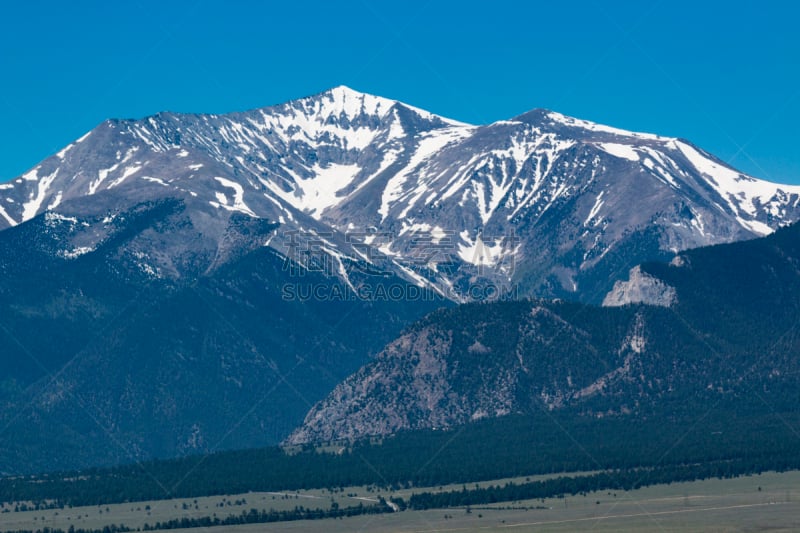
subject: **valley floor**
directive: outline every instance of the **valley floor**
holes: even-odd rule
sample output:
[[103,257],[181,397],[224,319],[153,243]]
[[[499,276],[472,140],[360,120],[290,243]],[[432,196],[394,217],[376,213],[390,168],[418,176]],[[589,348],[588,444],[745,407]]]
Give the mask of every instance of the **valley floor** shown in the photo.
[[[752,531],[757,530],[800,531],[800,470],[786,473],[768,473],[725,480],[709,480],[653,486],[626,492],[604,491],[571,497],[509,502],[480,506],[356,516],[351,518],[312,520],[206,528],[221,532],[247,533],[264,531],[337,533],[350,531],[401,532],[451,531],[456,532],[511,531]],[[225,516],[255,509],[291,510],[296,506],[328,508],[333,504],[341,506],[377,504],[378,492],[373,489],[351,487],[335,492],[324,490],[283,493],[250,493],[239,495],[206,497],[34,511],[14,511],[14,506],[5,506],[0,514],[0,529],[5,531],[53,528],[100,529],[113,523],[135,529],[163,521],[185,517]],[[419,489],[415,491],[453,490],[453,486]],[[384,495],[407,497],[409,490]]]

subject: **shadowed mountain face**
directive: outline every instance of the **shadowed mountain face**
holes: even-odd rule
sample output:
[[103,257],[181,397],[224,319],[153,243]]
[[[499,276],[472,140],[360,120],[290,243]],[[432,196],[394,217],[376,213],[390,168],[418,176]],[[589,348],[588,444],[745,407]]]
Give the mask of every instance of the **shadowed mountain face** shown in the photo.
[[[300,423],[304,413],[414,321],[450,302],[494,299],[503,290],[518,296],[553,296],[598,303],[628,269],[648,259],[670,258],[686,248],[758,237],[799,218],[800,188],[763,182],[743,175],[683,140],[622,131],[540,110],[486,126],[465,125],[391,100],[338,87],[320,94],[264,109],[221,115],[160,114],[140,120],[109,120],[0,189],[0,358],[6,371],[0,379],[0,470],[10,472],[70,467],[276,443]],[[502,399],[456,410],[477,418],[516,409],[517,370],[530,364],[513,356],[503,373],[488,379]],[[384,353],[406,354],[403,342],[443,356],[456,337],[432,335],[391,344]],[[543,305],[530,319],[530,328],[551,328],[563,320],[557,306]],[[573,352],[563,362],[581,366],[576,354],[598,349],[575,327]],[[568,402],[576,392],[553,385],[540,392],[553,402]],[[471,355],[495,348],[477,336],[462,347]],[[636,315],[613,327],[629,333],[643,318]],[[425,402],[451,397],[451,392],[436,389]],[[616,301],[653,291],[622,291]],[[464,382],[465,392],[479,379],[475,375]]]
[[[304,412],[398,333],[403,326],[444,302],[437,300],[411,302],[383,300],[286,298],[286,286],[316,286],[346,294],[347,285],[321,272],[302,270],[272,249],[261,245],[248,252],[244,244],[264,241],[278,225],[235,213],[229,217],[221,243],[238,245],[208,253],[189,253],[184,250],[207,237],[191,220],[190,208],[177,199],[141,203],[104,223],[47,214],[0,233],[0,341],[4,372],[0,382],[0,426],[4,445],[0,451],[0,472],[21,472],[114,463],[276,443],[301,421]],[[143,259],[141,250],[155,247],[170,251],[169,259],[184,276],[179,279],[155,276]],[[63,243],[99,224],[106,230],[102,242],[91,253],[73,254]],[[401,279],[385,279],[397,287],[407,286]]]
[[224,262],[226,253],[237,247],[226,241],[227,221],[233,212],[282,224],[267,245],[286,255],[298,250],[296,235],[302,236],[300,250],[314,249],[325,255],[339,277],[348,277],[344,262],[364,260],[420,286],[430,286],[456,301],[485,299],[473,289],[477,281],[524,295],[565,297],[598,303],[620,275],[643,260],[669,258],[678,250],[762,236],[800,216],[800,187],[778,185],[746,177],[684,140],[623,131],[540,109],[486,126],[467,126],[391,100],[337,87],[321,94],[272,107],[223,115],[188,115],[164,113],[140,120],[109,120],[0,189],[0,228],[19,224],[49,209],[67,216],[92,216],[91,227],[65,244],[65,254],[89,253],[104,239],[103,221],[139,202],[178,197],[190,208],[187,216],[203,236],[192,243],[148,243],[137,249],[143,267],[164,278],[192,277],[198,264],[180,258],[201,248],[208,266]]
[[453,309],[437,311],[412,326],[368,364],[346,380],[307,414],[305,423],[290,436],[289,443],[351,439],[412,429],[448,427],[483,418],[561,410],[588,417],[670,417],[675,412],[705,411],[713,406],[735,405],[733,412],[796,412],[800,353],[800,225],[796,224],[760,239],[687,251],[671,263],[648,263],[632,270],[634,284],[645,278],[672,290],[672,297],[656,306],[636,304],[612,307],[530,301],[463,305]]

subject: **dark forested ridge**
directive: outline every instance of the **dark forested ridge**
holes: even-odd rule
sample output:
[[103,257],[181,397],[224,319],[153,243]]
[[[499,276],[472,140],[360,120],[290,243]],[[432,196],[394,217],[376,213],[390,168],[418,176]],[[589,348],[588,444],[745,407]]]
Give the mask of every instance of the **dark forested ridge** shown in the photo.
[[[605,470],[636,471],[654,469],[653,480],[668,480],[673,471],[676,479],[686,479],[692,471],[704,472],[702,465],[714,465],[709,476],[800,468],[800,441],[794,432],[800,422],[798,413],[749,413],[732,404],[700,412],[675,412],[641,420],[617,417],[594,420],[563,412],[489,419],[448,431],[425,430],[398,434],[378,443],[366,441],[344,448],[341,453],[321,453],[310,448],[285,451],[279,448],[224,452],[212,455],[61,474],[0,479],[0,501],[35,501],[53,500],[66,505],[88,505],[165,498],[362,485],[390,487],[424,487],[539,474]],[[651,474],[641,473],[639,479],[648,479]]]

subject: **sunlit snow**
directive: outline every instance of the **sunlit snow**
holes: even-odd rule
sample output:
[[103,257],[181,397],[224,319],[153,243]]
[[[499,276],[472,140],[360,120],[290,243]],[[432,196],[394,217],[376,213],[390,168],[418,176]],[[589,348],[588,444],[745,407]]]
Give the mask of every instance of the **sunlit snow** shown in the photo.
[[604,151],[616,157],[636,162],[640,160],[640,156],[632,146],[624,144],[614,143],[598,143],[598,146]]

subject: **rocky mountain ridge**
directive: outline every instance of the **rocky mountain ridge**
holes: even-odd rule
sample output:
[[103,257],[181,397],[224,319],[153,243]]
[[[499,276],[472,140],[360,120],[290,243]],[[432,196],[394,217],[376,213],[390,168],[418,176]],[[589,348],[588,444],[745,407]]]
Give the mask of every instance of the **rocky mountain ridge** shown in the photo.
[[[555,296],[597,302],[628,269],[647,259],[668,258],[683,249],[761,236],[800,218],[800,187],[774,184],[743,175],[684,140],[618,130],[542,109],[484,126],[467,125],[388,99],[341,87],[272,107],[224,115],[160,114],[140,120],[109,120],[13,181],[0,185],[0,228],[14,226],[48,210],[70,218],[85,215],[91,227],[65,249],[66,254],[90,253],[104,239],[106,221],[136,202],[170,197],[182,199],[189,207],[191,221],[206,237],[199,252],[215,257],[224,249],[229,216],[235,213],[280,224],[280,229],[253,246],[266,244],[286,256],[300,250],[323,255],[336,274],[347,279],[353,262],[364,262],[457,301],[478,300],[469,290],[478,283],[520,295]],[[177,269],[171,254],[144,244],[138,251],[143,267],[161,277],[192,276]]]

